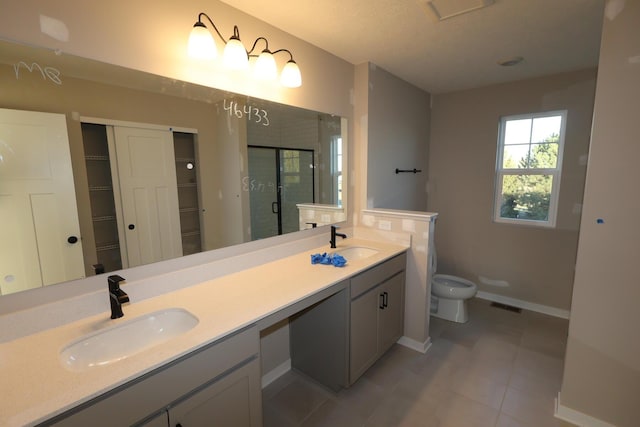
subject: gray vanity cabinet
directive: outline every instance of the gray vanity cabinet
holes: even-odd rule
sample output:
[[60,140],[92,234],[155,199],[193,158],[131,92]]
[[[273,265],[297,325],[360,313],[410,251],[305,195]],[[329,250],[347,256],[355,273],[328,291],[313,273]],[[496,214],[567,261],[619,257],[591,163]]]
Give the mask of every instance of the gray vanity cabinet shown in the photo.
[[259,338],[257,327],[253,326],[207,346],[146,374],[47,422],[42,425],[69,426],[128,426],[165,427],[170,426],[195,427],[215,425],[249,427],[262,426],[261,387],[259,349]]
[[401,254],[350,278],[347,283],[343,282],[344,289],[297,313],[291,317],[290,328],[291,362],[294,369],[335,391],[353,384],[387,350],[402,336],[404,323],[404,290],[406,255]]
[[257,412],[252,410],[252,405],[260,404],[259,400],[254,403],[255,397],[252,392],[253,378],[260,378],[260,364],[255,358],[252,362],[234,371],[220,380],[213,383],[172,407],[168,410],[169,426],[174,427],[209,426],[213,425],[243,427],[255,427],[261,425],[261,418],[257,418]]
[[349,375],[349,384],[352,384],[402,336],[404,321],[404,291],[406,255],[402,254],[384,263],[378,265],[356,276],[351,279]]

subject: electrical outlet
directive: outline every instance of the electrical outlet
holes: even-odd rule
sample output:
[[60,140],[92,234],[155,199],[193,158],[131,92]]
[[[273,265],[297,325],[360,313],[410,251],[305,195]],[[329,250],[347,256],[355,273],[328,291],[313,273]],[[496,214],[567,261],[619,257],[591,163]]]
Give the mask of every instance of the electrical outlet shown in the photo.
[[385,230],[390,231],[391,229],[391,221],[384,220],[380,220],[378,223],[378,228],[382,230]]

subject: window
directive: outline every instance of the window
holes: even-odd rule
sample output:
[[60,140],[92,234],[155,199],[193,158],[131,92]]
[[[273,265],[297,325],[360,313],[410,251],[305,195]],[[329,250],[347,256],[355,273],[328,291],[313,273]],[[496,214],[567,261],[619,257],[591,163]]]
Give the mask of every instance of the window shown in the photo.
[[343,160],[342,151],[342,138],[339,136],[333,136],[331,143],[331,172],[333,184],[333,188],[338,189],[333,199],[333,204],[340,206],[342,206],[342,164]]
[[535,225],[547,227],[555,227],[558,201],[566,118],[566,111],[555,111],[551,112],[504,117],[500,120],[496,173],[496,192],[494,214],[494,220],[498,222]]
[[291,150],[281,149],[281,165],[283,180],[284,185],[296,184],[300,184],[300,154],[298,150]]

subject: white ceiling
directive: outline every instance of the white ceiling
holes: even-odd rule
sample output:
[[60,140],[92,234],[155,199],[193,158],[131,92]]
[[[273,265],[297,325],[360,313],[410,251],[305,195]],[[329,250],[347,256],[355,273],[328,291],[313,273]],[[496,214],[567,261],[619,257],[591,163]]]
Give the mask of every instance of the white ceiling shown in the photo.
[[[221,0],[226,3],[327,51],[353,64],[371,62],[399,77],[431,93],[441,93],[597,66],[604,0],[497,0],[488,7],[440,21],[424,7],[427,0]],[[516,67],[499,67],[496,61],[520,55],[526,59]],[[482,0],[437,0],[441,4],[477,2]]]

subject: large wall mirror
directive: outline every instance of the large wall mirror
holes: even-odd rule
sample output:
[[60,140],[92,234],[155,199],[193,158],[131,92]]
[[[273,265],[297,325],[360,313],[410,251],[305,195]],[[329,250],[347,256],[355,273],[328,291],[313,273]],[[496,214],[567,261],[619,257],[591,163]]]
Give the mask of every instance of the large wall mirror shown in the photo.
[[344,214],[347,121],[343,118],[213,89],[38,48],[0,41],[0,222],[0,290],[3,295],[71,280],[298,231],[311,225],[301,219],[298,204],[318,204]]

